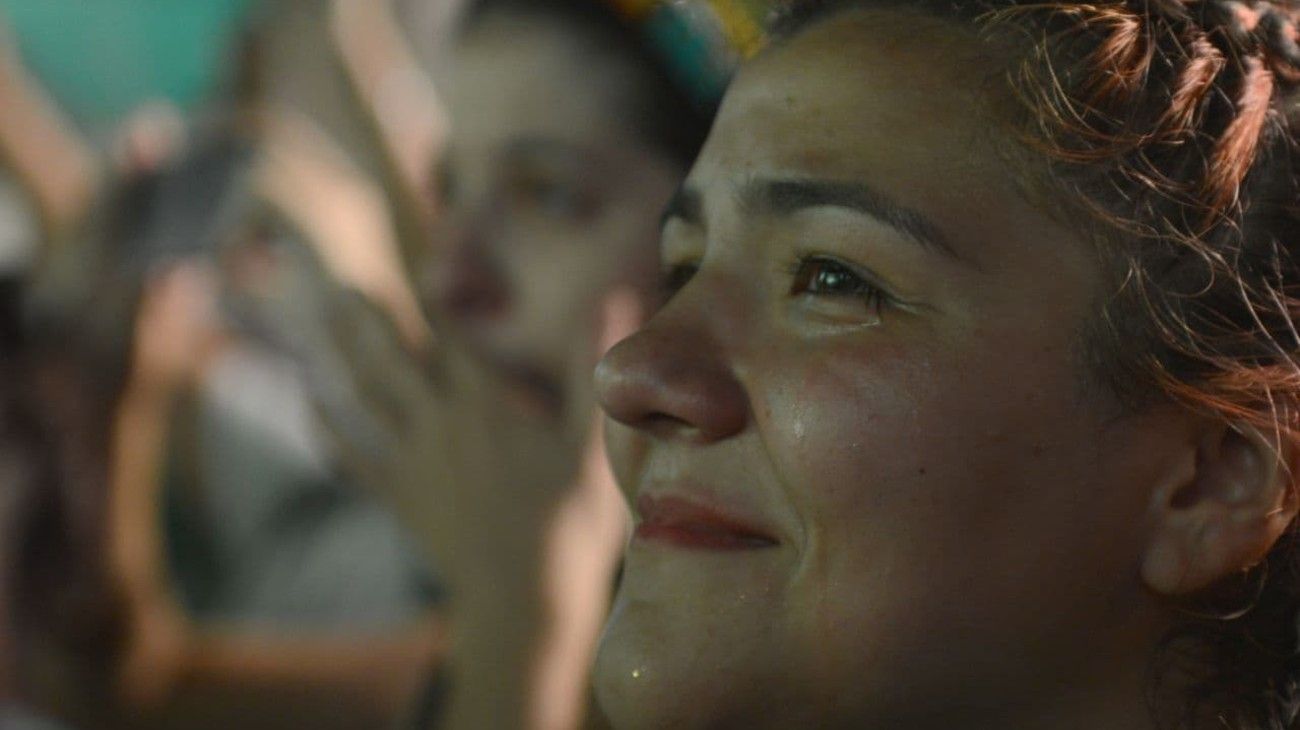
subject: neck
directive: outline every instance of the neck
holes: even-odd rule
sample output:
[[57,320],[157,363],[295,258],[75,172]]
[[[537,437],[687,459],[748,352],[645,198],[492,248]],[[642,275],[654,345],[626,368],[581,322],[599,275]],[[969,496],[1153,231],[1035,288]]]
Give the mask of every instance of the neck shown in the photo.
[[912,728],[987,730],[1156,730],[1161,708],[1152,705],[1152,678],[1159,646],[1170,627],[1163,612],[1153,607],[1149,610],[1136,610],[1119,626],[1083,628],[1075,651],[1065,649],[1043,662],[1030,660],[1031,668],[1024,667],[1002,680],[991,679],[1000,689],[990,685],[926,718],[925,722],[907,725]]
[[1123,671],[1118,669],[1108,683],[1089,686],[1067,687],[1051,701],[1027,708],[1018,722],[997,722],[989,725],[989,729],[1014,727],[1030,730],[1152,730],[1156,727],[1154,710],[1151,706],[1146,689],[1148,677],[1147,667],[1143,666],[1140,671]]
[[1157,727],[1158,708],[1152,705],[1151,686],[1159,642],[1168,629],[1163,620],[1152,616],[1149,621],[1137,621],[1126,630],[1114,635],[1108,649],[1096,650],[1076,658],[1072,667],[1062,662],[1062,672],[1047,674],[1033,689],[1030,701],[1006,708],[1006,713],[979,727],[1033,730],[1151,730]]

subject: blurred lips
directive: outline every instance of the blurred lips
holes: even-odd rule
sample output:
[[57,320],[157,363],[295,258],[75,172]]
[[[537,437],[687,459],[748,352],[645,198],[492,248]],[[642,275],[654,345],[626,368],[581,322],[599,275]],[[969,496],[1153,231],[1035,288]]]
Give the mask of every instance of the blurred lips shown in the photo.
[[732,513],[721,507],[682,497],[643,495],[637,499],[638,522],[634,535],[635,540],[652,542],[682,549],[725,552],[755,550],[775,547],[780,543],[768,530]]

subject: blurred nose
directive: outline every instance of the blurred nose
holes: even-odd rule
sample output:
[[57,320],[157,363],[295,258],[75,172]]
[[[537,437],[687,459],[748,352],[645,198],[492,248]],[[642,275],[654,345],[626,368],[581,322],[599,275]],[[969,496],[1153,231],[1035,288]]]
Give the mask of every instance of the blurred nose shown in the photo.
[[743,385],[736,377],[722,348],[705,333],[665,321],[658,323],[652,321],[642,330],[614,347],[599,364],[596,371],[596,386],[602,406],[611,419],[660,439],[672,439],[702,444],[723,440],[743,431],[749,419],[749,401]]
[[[509,302],[509,293],[504,274],[490,246],[491,239],[482,216],[470,216],[463,220],[451,220],[444,223],[443,234],[440,238],[442,251],[432,272],[430,287],[434,305],[446,316],[456,319],[485,319],[497,316],[505,311]],[[448,213],[448,218],[456,218],[456,214]]]

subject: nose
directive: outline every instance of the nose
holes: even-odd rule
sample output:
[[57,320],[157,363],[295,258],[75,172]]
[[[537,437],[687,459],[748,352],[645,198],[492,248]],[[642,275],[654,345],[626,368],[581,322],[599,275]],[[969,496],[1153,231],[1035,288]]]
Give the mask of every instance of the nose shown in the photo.
[[660,325],[652,321],[647,327],[614,347],[596,368],[596,386],[601,405],[611,419],[660,439],[673,439],[702,444],[723,440],[742,431],[748,422],[750,410],[746,391],[731,369],[721,348],[710,342],[706,335]]
[[509,303],[509,290],[500,266],[490,248],[491,238],[480,216],[468,216],[463,220],[457,220],[457,214],[447,211],[440,238],[442,250],[431,273],[429,286],[433,303],[444,315],[456,320],[487,319],[503,314]]

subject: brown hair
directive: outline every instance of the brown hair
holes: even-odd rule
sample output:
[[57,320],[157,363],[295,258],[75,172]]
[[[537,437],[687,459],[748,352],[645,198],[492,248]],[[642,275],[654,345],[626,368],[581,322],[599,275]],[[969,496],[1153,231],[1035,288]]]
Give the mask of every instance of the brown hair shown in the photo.
[[[0,509],[0,632],[6,634],[2,670],[7,686],[0,687],[26,703],[83,722],[105,717],[111,671],[126,630],[120,597],[111,583],[103,549],[106,525],[107,438],[115,388],[103,382],[112,376],[75,343],[24,337],[19,341],[8,338],[0,346],[0,467],[7,495]],[[6,324],[14,323],[15,312],[8,308],[0,316]]]
[[576,32],[592,51],[612,57],[620,57],[636,70],[634,91],[628,99],[629,127],[641,133],[646,141],[687,168],[698,154],[709,131],[717,99],[711,97],[696,99],[685,80],[679,79],[671,60],[656,50],[643,31],[621,17],[614,4],[589,0],[472,0],[468,5],[459,30],[463,34],[470,32],[487,18],[497,14],[515,14],[559,22]]
[[[776,28],[786,35],[840,10],[857,7],[906,8],[969,24],[997,46],[1011,49],[1007,75],[1020,148],[1037,160],[1054,203],[1071,205],[1070,217],[1088,224],[1114,277],[1115,292],[1104,302],[1087,338],[1092,363],[1129,407],[1137,409],[1158,399],[1173,400],[1233,423],[1245,423],[1277,435],[1279,442],[1300,442],[1300,219],[1300,4],[1294,0],[1104,0],[1097,2],[1001,0],[895,2],[890,0],[792,0]],[[1278,730],[1300,727],[1300,548],[1293,533],[1245,578],[1205,599],[1224,610],[1194,616],[1165,643],[1170,653],[1195,657],[1196,672],[1179,725]]]

